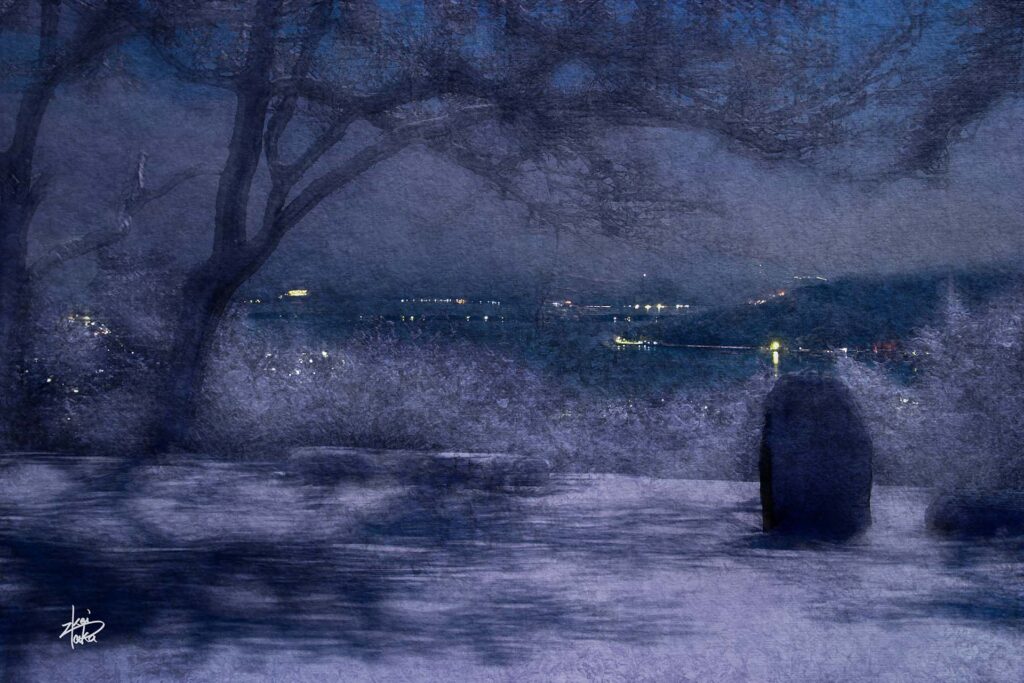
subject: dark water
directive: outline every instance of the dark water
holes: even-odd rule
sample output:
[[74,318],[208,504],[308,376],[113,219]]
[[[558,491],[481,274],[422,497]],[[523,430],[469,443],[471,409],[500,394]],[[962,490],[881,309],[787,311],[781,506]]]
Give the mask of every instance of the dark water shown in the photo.
[[660,322],[656,320],[643,323],[554,319],[538,324],[520,320],[433,320],[409,322],[393,316],[360,320],[316,312],[293,311],[286,313],[265,313],[251,316],[247,323],[255,332],[301,335],[312,344],[340,344],[355,343],[369,335],[383,335],[417,343],[459,344],[502,353],[522,361],[548,375],[554,375],[584,387],[599,385],[611,390],[634,391],[640,389],[656,391],[701,386],[720,388],[742,382],[758,374],[777,374],[810,368],[825,369],[832,365],[833,357],[825,353],[800,353],[782,350],[776,364],[767,346],[744,349],[722,348],[688,348],[649,343],[642,345],[616,344],[616,339],[659,341],[663,336]]

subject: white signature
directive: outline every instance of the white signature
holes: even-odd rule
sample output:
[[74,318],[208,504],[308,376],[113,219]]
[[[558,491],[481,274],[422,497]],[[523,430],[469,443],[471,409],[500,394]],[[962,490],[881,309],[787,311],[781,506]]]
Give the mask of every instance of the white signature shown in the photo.
[[[63,629],[60,638],[70,635],[71,648],[74,649],[76,644],[81,645],[87,643],[95,643],[97,634],[105,628],[105,622],[97,620],[92,620],[86,617],[75,618],[75,606],[72,604],[70,621],[62,624]],[[86,613],[91,615],[91,611],[86,608]]]

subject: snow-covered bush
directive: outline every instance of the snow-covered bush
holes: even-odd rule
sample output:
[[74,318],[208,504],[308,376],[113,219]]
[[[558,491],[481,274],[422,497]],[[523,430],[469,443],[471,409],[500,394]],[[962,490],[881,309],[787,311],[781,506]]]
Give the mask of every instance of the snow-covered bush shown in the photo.
[[53,449],[137,455],[145,449],[150,426],[161,407],[160,380],[173,332],[181,270],[167,254],[143,254],[116,246],[97,253],[96,271],[85,287],[39,286],[33,295],[33,315],[28,335],[27,381],[34,434],[30,442]]
[[851,390],[861,411],[875,448],[874,476],[877,483],[925,484],[929,482],[931,456],[919,447],[918,441],[925,409],[921,405],[916,392],[892,377],[883,367],[858,361],[848,357],[839,357],[836,362],[838,375]]
[[85,312],[47,307],[38,317],[27,369],[34,428],[40,432],[37,442],[49,448],[107,454],[137,454],[144,449],[147,430],[158,403],[152,389],[156,384],[156,373],[149,355],[133,347],[106,318]]
[[528,453],[548,457],[558,468],[576,471],[610,471],[665,475],[731,478],[753,476],[761,400],[769,385],[762,377],[720,392],[620,393],[603,386],[577,386],[496,348],[447,337],[398,338],[389,334],[363,333],[341,344],[323,344],[298,333],[291,337],[254,330],[237,319],[226,324],[208,377],[196,434],[210,450],[267,451],[294,445],[339,445]]
[[[194,431],[196,446],[212,452],[277,456],[290,446],[316,445],[505,452],[541,455],[563,470],[621,472],[666,476],[725,478],[754,478],[761,405],[770,383],[766,375],[720,387],[670,389],[664,384],[597,382],[587,354],[564,346],[576,343],[559,337],[558,356],[527,358],[520,346],[474,342],[453,334],[404,336],[365,330],[340,342],[327,342],[300,327],[256,325],[239,309],[223,323],[208,371]],[[155,291],[144,303],[99,295],[87,310],[63,299],[39,307],[31,371],[41,444],[61,450],[133,454],[143,453],[152,422],[161,409],[160,389],[170,331],[164,326],[146,322],[170,317]],[[136,310],[155,310],[136,319]]]
[[897,380],[880,368],[849,360],[840,362],[840,373],[855,392],[876,442],[882,479],[903,483],[959,487],[1024,486],[1024,337],[1024,295],[1008,295],[979,312],[970,312],[955,293],[949,295],[942,324],[922,331],[910,346],[916,370],[911,381]]

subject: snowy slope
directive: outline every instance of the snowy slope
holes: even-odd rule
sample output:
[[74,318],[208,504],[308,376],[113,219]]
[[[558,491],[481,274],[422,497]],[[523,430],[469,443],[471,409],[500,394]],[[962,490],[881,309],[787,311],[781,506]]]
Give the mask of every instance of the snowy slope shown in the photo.
[[[929,535],[923,525],[927,491],[876,486],[873,527],[861,539],[841,545],[792,546],[760,534],[756,483],[649,479],[606,475],[555,478],[549,486],[517,495],[399,485],[339,483],[317,486],[266,466],[200,461],[124,470],[114,461],[78,462],[6,458],[0,482],[4,659],[7,677],[17,680],[517,680],[1018,680],[1024,668],[1024,548],[1019,540],[951,541]],[[97,642],[72,649],[59,634],[73,604],[107,623]]]

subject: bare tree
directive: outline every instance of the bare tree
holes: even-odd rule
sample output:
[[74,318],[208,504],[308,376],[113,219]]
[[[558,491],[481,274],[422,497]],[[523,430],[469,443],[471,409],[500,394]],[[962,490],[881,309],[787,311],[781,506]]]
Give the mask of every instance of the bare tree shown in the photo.
[[147,179],[147,166],[148,154],[143,151],[138,156],[136,166],[123,191],[111,224],[102,226],[54,246],[32,263],[29,272],[31,280],[39,280],[52,270],[69,261],[109,247],[129,236],[138,213],[151,203],[167,195],[184,182],[204,174],[202,170],[196,167],[186,169],[174,174],[155,187],[151,186]]
[[[762,3],[749,0],[692,3],[646,2],[625,16],[617,2],[549,3],[537,1],[423,4],[417,13],[366,0],[250,0],[230,3],[169,0],[156,3],[149,31],[166,63],[184,80],[225,88],[235,99],[235,118],[218,186],[211,253],[186,278],[166,389],[167,411],[155,426],[154,445],[185,444],[215,333],[234,292],[272,255],[283,237],[320,203],[370,169],[412,145],[428,144],[488,179],[500,191],[526,203],[544,222],[575,223],[572,213],[517,188],[515,177],[547,156],[585,159],[577,190],[604,195],[599,206],[606,230],[626,229],[627,217],[614,215],[617,206],[663,210],[667,204],[627,188],[629,173],[587,154],[587,130],[620,126],[670,126],[711,128],[754,154],[770,158],[801,158],[842,138],[844,117],[863,108],[869,88],[899,68],[899,54],[915,41],[921,23],[916,2],[905,0],[905,19],[844,63],[829,57],[830,15],[817,3]],[[518,138],[515,149],[503,154],[459,144],[459,135],[497,121],[510,127]],[[375,126],[376,136],[345,159],[336,160],[335,148],[348,138],[358,121]],[[749,5],[763,20],[743,41],[725,18],[738,5]],[[618,178],[620,197],[609,196],[606,181]],[[270,178],[266,187],[255,181],[262,167]],[[261,207],[254,225],[248,220],[254,203]],[[758,69],[773,70],[762,86]],[[541,162],[545,173],[558,165]]]
[[31,272],[27,263],[29,229],[36,210],[45,193],[46,177],[35,170],[37,142],[47,109],[58,87],[82,75],[129,32],[134,12],[133,3],[114,0],[103,2],[63,2],[59,0],[40,0],[36,2],[12,2],[0,7],[4,33],[30,33],[34,25],[37,45],[34,57],[27,65],[14,58],[4,63],[5,76],[22,79],[26,84],[21,94],[8,144],[0,154],[0,373],[4,386],[0,401],[0,438],[18,431],[15,424],[23,394],[21,366],[25,349],[31,294]]
[[952,20],[960,29],[957,58],[945,65],[942,83],[928,94],[926,107],[917,115],[910,118],[910,128],[901,153],[901,163],[896,173],[941,172],[945,167],[949,144],[967,126],[989,110],[1004,97],[1019,94],[1024,83],[1024,4],[1015,0],[979,0],[955,12]]
[[[401,80],[372,95],[332,88],[314,75],[334,65],[347,77],[344,58],[318,64],[316,56],[333,25],[334,3],[325,1],[291,2],[257,0],[238,3],[164,3],[153,25],[153,35],[167,62],[185,79],[224,87],[234,95],[236,110],[228,154],[218,185],[213,231],[213,248],[207,259],[187,274],[167,381],[167,412],[155,427],[155,446],[185,443],[216,330],[234,293],[272,254],[286,233],[324,200],[368,170],[418,140],[428,139],[488,113],[487,103],[448,100],[431,107],[408,106],[407,89],[411,81]],[[324,172],[313,173],[315,166],[344,138],[354,121],[370,121],[380,132],[372,142]],[[262,219],[250,227],[247,217],[254,192],[254,179],[260,165],[265,163],[271,179],[263,197]],[[213,26],[229,28],[235,37],[235,51],[225,55],[222,45],[206,40]],[[290,128],[315,130],[297,142],[302,148],[289,159],[285,155],[286,138]],[[348,16],[357,20],[360,7],[354,7]],[[338,32],[333,38],[344,41],[352,37]]]
[[[28,269],[29,285],[26,296],[33,300],[33,314],[46,307],[37,286],[53,279],[58,269],[75,260],[88,255],[95,255],[102,261],[109,260],[113,247],[129,237],[137,219],[146,207],[168,195],[184,182],[203,175],[203,171],[197,168],[189,168],[171,175],[158,184],[153,184],[147,173],[147,155],[144,151],[139,153],[137,160],[123,187],[119,200],[112,209],[109,220],[80,235],[56,243],[33,261]],[[34,447],[51,442],[43,432],[40,411],[48,385],[39,371],[37,351],[30,354],[24,352],[21,359],[20,394],[11,422],[18,430],[17,443]],[[28,331],[38,332],[40,328],[38,315],[30,315],[26,305],[25,321],[19,331],[24,341],[24,350],[32,348],[35,336]]]

